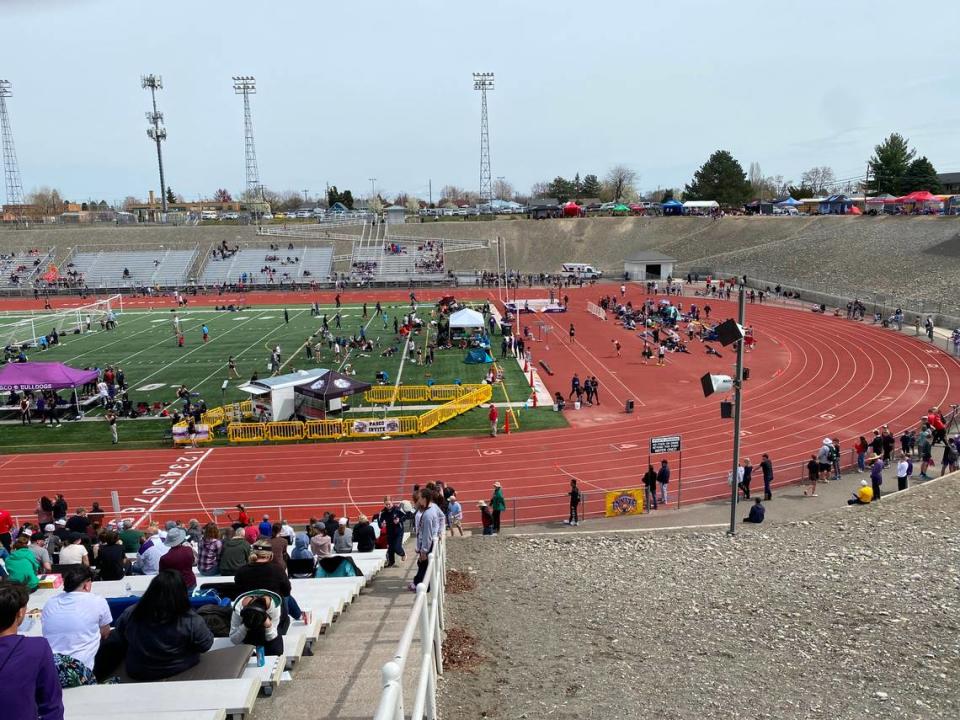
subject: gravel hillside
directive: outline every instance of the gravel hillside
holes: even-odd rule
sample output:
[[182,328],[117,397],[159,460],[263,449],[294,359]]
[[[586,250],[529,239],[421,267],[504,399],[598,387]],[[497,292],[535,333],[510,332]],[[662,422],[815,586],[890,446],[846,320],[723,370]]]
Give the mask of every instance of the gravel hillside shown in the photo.
[[[468,657],[461,667],[449,666],[440,685],[443,718],[781,718],[960,718],[960,477],[955,476],[866,508],[843,508],[798,522],[744,529],[733,539],[718,531],[527,537],[472,538],[449,543],[449,567],[472,575],[477,588],[447,597],[447,624],[457,640],[449,648],[452,660]],[[464,632],[477,640],[465,648]]]

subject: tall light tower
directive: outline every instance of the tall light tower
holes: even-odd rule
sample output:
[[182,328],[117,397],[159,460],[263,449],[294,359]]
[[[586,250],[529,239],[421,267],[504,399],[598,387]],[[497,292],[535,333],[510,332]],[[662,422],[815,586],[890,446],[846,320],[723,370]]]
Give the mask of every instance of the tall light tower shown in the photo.
[[18,223],[22,221],[23,205],[23,197],[22,182],[13,137],[12,130],[6,105],[6,98],[12,97],[12,88],[9,80],[0,80],[0,126],[2,126],[2,137],[6,198],[6,204],[15,208]]
[[482,100],[481,113],[481,141],[480,164],[480,204],[490,204],[492,200],[492,190],[487,100],[487,90],[494,90],[494,72],[486,73],[473,73],[474,89],[480,91]]
[[260,182],[254,139],[250,101],[250,95],[255,94],[256,90],[255,78],[251,76],[233,76],[235,94],[242,95],[244,104],[245,154],[247,203],[264,203],[263,187]]
[[162,76],[150,74],[141,77],[142,88],[151,90],[152,112],[146,112],[146,119],[151,126],[147,130],[148,137],[155,142],[156,146],[160,181],[160,188],[161,208],[164,216],[167,212],[167,194],[163,168],[161,144],[167,137],[167,132],[163,126],[163,114],[157,110],[156,91],[163,89]]

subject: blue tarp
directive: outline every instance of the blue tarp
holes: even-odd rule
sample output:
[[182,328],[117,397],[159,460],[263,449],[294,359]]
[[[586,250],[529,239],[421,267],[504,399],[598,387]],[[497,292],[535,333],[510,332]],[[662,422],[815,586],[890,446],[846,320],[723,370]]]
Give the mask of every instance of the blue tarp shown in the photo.
[[661,208],[664,215],[683,215],[683,204],[675,199],[672,199],[662,204]]
[[488,351],[483,348],[475,348],[467,351],[467,354],[463,361],[468,364],[477,364],[492,363],[494,360]]
[[786,199],[776,202],[775,205],[783,207],[784,206],[794,207],[795,206],[801,205],[801,203],[791,197],[787,197]]

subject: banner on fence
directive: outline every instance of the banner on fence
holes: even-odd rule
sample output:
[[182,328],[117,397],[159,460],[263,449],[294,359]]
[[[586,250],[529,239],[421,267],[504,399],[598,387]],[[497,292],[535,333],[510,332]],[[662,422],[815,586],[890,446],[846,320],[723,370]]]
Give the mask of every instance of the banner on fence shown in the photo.
[[644,512],[644,489],[627,489],[617,491],[607,492],[605,498],[605,513],[607,517],[613,517],[627,515],[640,514]]
[[[192,443],[188,433],[188,427],[186,423],[173,426],[172,431],[173,441],[175,445],[188,445]],[[197,422],[194,426],[196,431],[195,439],[199,444],[213,441],[213,434],[209,425]]]
[[362,434],[383,435],[389,433],[399,433],[401,430],[400,418],[385,418],[383,419],[371,419],[353,420],[351,423],[351,434]]

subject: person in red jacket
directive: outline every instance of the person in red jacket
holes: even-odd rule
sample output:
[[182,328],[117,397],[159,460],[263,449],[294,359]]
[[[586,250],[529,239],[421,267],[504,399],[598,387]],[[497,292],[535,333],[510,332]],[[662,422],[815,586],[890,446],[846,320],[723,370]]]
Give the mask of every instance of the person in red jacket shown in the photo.
[[490,437],[497,437],[498,412],[496,405],[491,403],[489,407],[490,408],[488,416],[490,423]]
[[944,420],[938,408],[931,407],[927,416],[927,421],[933,431],[932,440],[932,446],[940,442],[946,444],[946,438],[945,436],[946,428]]

